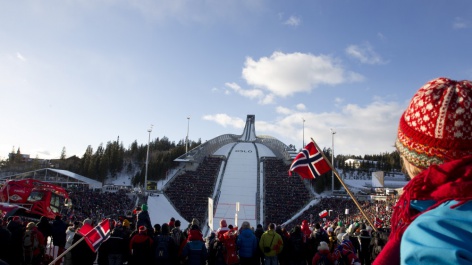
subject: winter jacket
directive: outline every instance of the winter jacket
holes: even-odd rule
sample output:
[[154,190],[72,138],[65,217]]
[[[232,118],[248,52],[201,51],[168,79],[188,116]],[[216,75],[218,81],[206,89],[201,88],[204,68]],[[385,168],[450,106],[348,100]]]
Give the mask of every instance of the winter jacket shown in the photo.
[[[290,244],[289,251],[289,255],[291,260],[294,261],[301,261],[305,259],[306,251],[305,252],[306,246],[306,239],[304,234],[300,231],[296,232],[294,232],[290,234],[289,241],[289,246]],[[285,249],[288,246],[284,246]]]
[[66,235],[67,225],[64,221],[60,220],[56,220],[52,222],[51,232],[54,246],[65,247],[66,241]]
[[[282,251],[283,247],[283,241],[280,235],[275,232],[275,230],[267,230],[261,237],[261,239],[259,243],[259,247],[261,251],[263,251],[265,256],[270,257],[276,256],[276,255]],[[264,252],[264,247],[269,247],[271,251],[267,252]]]
[[236,243],[238,247],[239,251],[239,256],[241,257],[248,258],[253,257],[255,253],[258,246],[257,245],[257,239],[254,233],[251,229],[245,229],[241,230]]
[[329,250],[320,250],[314,255],[312,261],[312,265],[317,265],[318,263],[322,258],[322,256],[326,256],[328,262],[329,263],[325,265],[334,264],[334,260],[332,256],[332,255]]
[[207,255],[207,249],[204,242],[198,239],[195,239],[190,241],[186,243],[185,247],[183,248],[182,255],[184,258],[188,258],[188,265],[203,265],[206,263]]
[[152,254],[152,247],[153,241],[150,236],[145,233],[139,233],[134,235],[131,239],[129,243],[129,247],[131,252],[130,264],[134,265],[145,264],[150,264],[153,258]]
[[136,228],[137,230],[140,226],[144,226],[146,227],[148,231],[153,231],[153,227],[151,223],[150,217],[148,211],[140,211],[137,215],[137,221]]
[[[457,205],[457,201],[448,201],[433,209],[422,214],[413,221],[406,230],[402,237],[400,251],[401,264],[467,264],[472,263],[472,201],[451,209],[451,206]],[[421,211],[434,203],[430,201],[414,201],[409,205]],[[421,251],[417,250],[421,247]]]
[[354,253],[355,249],[351,241],[349,240],[344,240],[333,253],[333,259],[338,261],[338,262],[342,259],[344,262],[344,264],[361,265],[357,255]]
[[[88,245],[85,240],[83,240],[75,246],[71,251],[72,261],[73,265],[93,265],[97,255]],[[73,241],[73,244],[82,239],[83,236],[78,233],[75,233]]]

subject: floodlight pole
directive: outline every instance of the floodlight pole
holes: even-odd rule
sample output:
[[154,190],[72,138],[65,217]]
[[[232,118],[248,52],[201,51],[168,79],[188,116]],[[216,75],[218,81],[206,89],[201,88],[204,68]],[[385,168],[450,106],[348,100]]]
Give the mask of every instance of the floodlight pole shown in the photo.
[[304,128],[305,120],[306,119],[302,118],[303,124],[303,125],[302,129],[303,127],[302,132],[303,132],[302,137],[303,138],[302,141],[302,150],[305,146],[304,139]]
[[[329,129],[331,130],[332,138],[332,143],[331,158],[331,162],[334,168],[335,165],[334,164],[334,136],[336,133],[333,129]],[[334,192],[334,170],[332,170],[332,192]]]
[[151,123],[151,127],[147,130],[148,132],[148,142],[147,151],[146,162],[145,173],[144,190],[144,195],[147,196],[147,182],[148,170],[149,158],[150,140],[150,133],[151,135],[153,125]]
[[185,145],[186,145],[186,154],[188,151],[189,135],[189,126],[190,116],[188,116],[187,119],[188,120],[187,133]]

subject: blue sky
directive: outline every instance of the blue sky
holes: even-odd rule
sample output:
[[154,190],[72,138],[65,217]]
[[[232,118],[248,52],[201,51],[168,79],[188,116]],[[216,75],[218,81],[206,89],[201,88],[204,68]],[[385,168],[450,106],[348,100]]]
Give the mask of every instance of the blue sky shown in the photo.
[[118,138],[127,148],[135,139],[140,144],[147,144],[149,126],[153,125],[151,138],[166,136],[176,142],[186,137],[189,116],[189,139],[205,141],[226,133],[241,134],[247,114],[256,115],[256,134],[273,136],[285,143],[302,147],[304,126],[305,144],[312,136],[321,147],[331,147],[331,127],[335,130],[335,153],[363,155],[392,151],[399,117],[417,89],[431,79],[442,76],[459,80],[472,78],[472,62],[470,58],[472,43],[472,3],[468,0],[446,1],[431,0],[413,1],[359,0],[322,1],[214,0],[93,0],[0,1],[0,113],[0,157],[5,159],[10,151],[19,147],[21,152],[42,158],[58,158],[64,146],[68,155],[82,156],[89,144],[96,150],[98,145]]

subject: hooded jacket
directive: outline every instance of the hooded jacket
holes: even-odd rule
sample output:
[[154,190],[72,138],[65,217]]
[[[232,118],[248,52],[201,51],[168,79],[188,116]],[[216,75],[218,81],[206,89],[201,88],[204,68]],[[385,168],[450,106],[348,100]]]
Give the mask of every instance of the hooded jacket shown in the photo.
[[241,230],[236,243],[238,247],[239,251],[239,256],[244,258],[248,258],[253,257],[256,251],[257,247],[257,239],[254,233],[251,229],[246,228]]

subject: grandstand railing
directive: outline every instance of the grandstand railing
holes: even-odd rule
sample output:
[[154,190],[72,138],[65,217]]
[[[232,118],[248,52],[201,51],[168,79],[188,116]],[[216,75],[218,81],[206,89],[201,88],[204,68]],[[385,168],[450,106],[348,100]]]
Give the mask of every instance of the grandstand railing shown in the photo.
[[292,159],[289,153],[288,152],[288,146],[283,143],[275,138],[268,136],[258,136],[255,142],[263,144],[269,148],[279,159],[283,159],[285,161],[291,160]]

